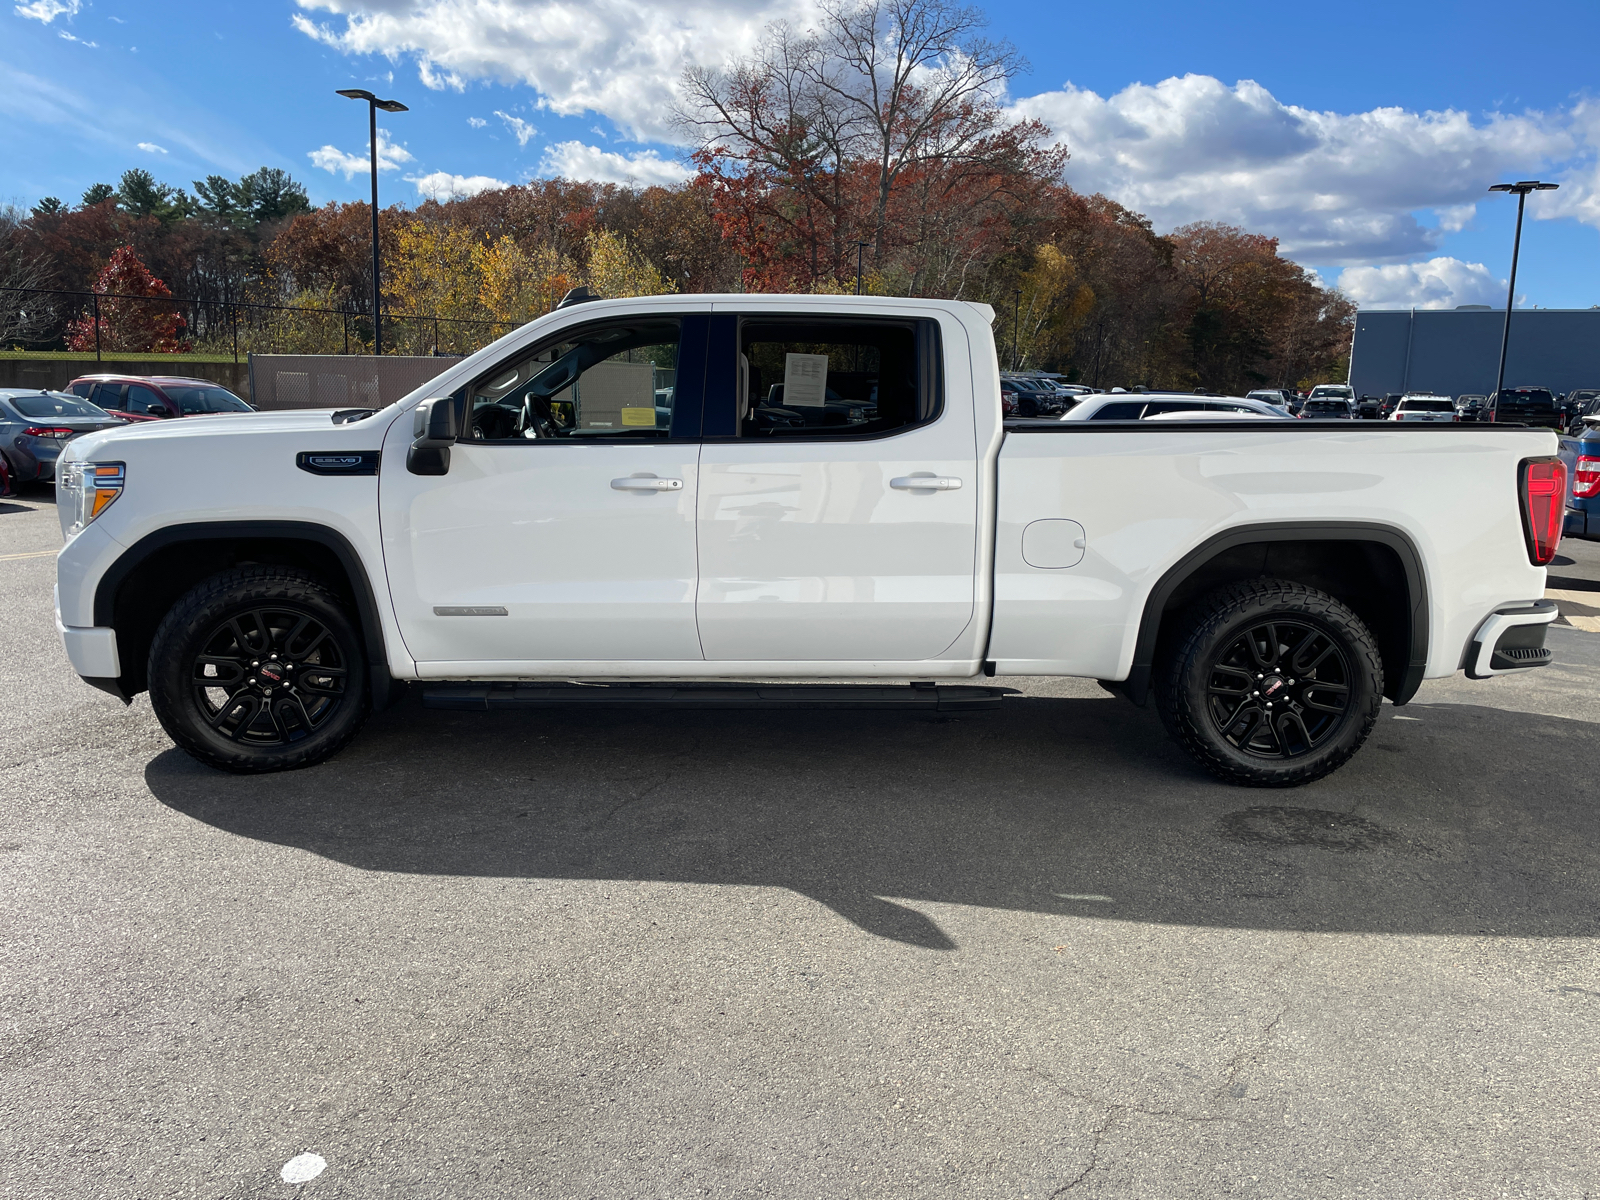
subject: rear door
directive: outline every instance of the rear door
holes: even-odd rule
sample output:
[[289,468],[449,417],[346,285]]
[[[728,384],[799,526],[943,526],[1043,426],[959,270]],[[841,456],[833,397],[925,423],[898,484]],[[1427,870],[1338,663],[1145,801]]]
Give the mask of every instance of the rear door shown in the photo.
[[978,480],[967,333],[951,319],[922,316],[862,318],[748,311],[714,317],[700,473],[698,627],[707,661],[881,663],[971,656],[954,649],[974,617]]

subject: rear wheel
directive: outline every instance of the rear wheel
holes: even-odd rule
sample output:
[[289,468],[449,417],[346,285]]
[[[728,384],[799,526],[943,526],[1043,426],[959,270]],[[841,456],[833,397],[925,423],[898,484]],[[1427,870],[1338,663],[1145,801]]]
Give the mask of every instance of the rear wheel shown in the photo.
[[1222,588],[1194,605],[1184,637],[1157,671],[1157,706],[1170,733],[1206,768],[1226,781],[1249,786],[1293,786],[1317,780],[1337,769],[1357,751],[1372,729],[1381,706],[1383,682],[1382,660],[1370,632],[1355,613],[1326,593],[1284,580],[1263,579]]
[[286,567],[246,567],[208,579],[184,596],[161,623],[152,642],[148,666],[152,705],[159,720],[177,745],[197,759],[219,769],[241,773],[268,772],[311,765],[332,756],[355,736],[367,715],[366,665],[356,627],[336,595],[316,578]]

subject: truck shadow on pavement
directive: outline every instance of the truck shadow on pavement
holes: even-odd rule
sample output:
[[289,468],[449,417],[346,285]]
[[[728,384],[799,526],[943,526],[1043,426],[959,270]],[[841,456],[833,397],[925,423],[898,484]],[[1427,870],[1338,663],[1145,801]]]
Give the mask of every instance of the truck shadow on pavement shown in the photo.
[[954,942],[917,904],[956,904],[1141,922],[1278,930],[1587,938],[1600,932],[1600,815],[1589,768],[1600,746],[1600,725],[1456,704],[1386,709],[1366,749],[1337,775],[1287,792],[1228,787],[1201,773],[1164,734],[1154,715],[1113,699],[1009,698],[999,714],[941,716],[844,712],[542,712],[476,715],[422,710],[414,698],[373,720],[352,748],[320,768],[263,777],[227,777],[170,750],[151,760],[144,775],[153,794],[172,810],[234,835],[303,849],[363,870],[441,875],[647,881],[788,888],[817,900],[868,933],[931,950],[953,950]]

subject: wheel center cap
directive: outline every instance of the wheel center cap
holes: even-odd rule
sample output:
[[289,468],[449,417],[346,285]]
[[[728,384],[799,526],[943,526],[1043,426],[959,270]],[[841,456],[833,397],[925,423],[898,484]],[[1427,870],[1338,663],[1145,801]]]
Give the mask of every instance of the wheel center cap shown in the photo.
[[258,674],[263,678],[273,683],[281,682],[282,676],[270,667],[264,666],[258,669]]
[[1287,697],[1287,685],[1285,679],[1276,673],[1262,680],[1259,687],[1259,693],[1263,700],[1273,701]]

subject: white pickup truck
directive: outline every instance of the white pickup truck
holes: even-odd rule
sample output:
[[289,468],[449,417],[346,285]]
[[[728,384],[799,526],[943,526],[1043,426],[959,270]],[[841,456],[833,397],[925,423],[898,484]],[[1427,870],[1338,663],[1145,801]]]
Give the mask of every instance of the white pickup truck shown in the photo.
[[88,683],[126,699],[145,689],[170,737],[199,760],[229,771],[269,771],[318,763],[351,741],[367,714],[416,681],[433,707],[664,703],[955,707],[999,702],[991,675],[1086,676],[1142,705],[1152,695],[1171,733],[1211,772],[1242,785],[1294,785],[1326,775],[1360,748],[1385,696],[1403,705],[1425,679],[1465,670],[1476,678],[1546,664],[1544,574],[1559,541],[1566,487],[1554,433],[1492,423],[1359,425],[1243,418],[1202,422],[1003,420],[991,309],[968,302],[780,295],[699,295],[566,303],[382,410],[302,411],[193,418],[83,435],[62,455],[57,620],[71,662]]

